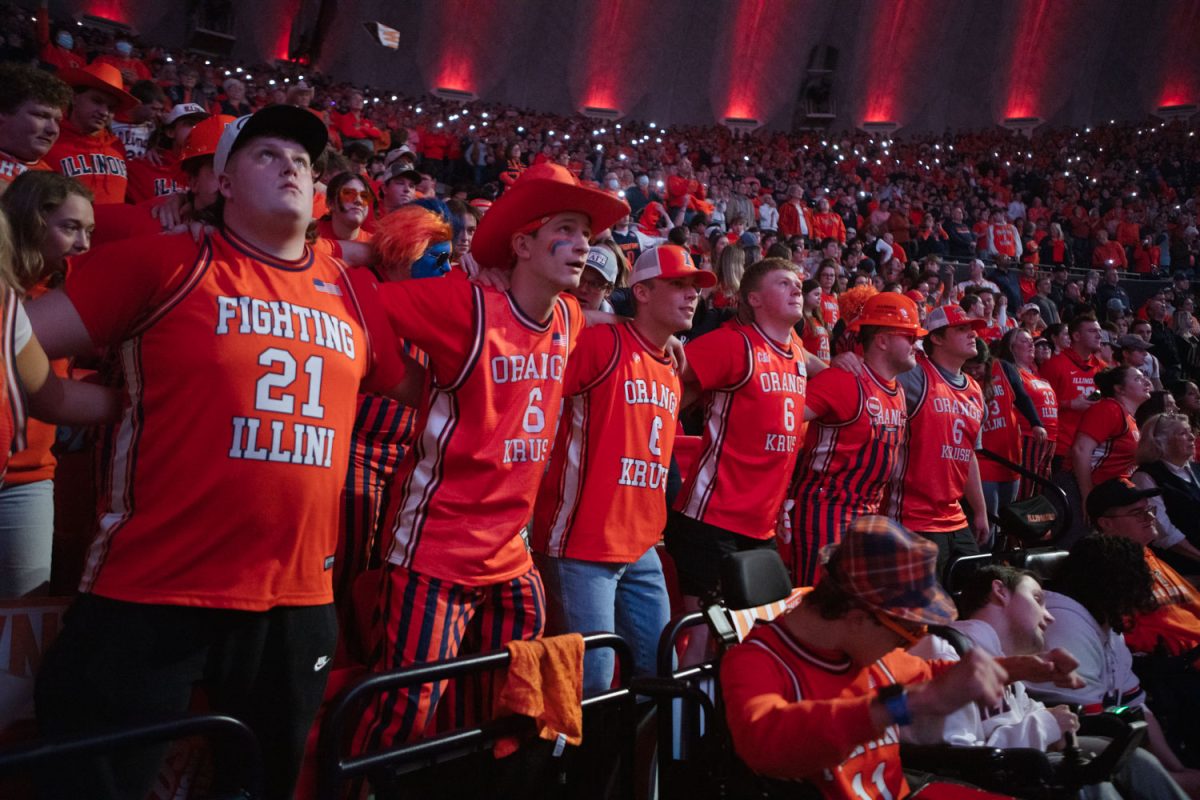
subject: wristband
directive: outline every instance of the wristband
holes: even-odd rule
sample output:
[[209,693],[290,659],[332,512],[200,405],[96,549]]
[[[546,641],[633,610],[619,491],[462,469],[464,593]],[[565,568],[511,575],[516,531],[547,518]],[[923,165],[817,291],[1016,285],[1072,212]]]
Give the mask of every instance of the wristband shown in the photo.
[[896,683],[881,688],[877,695],[892,719],[893,723],[899,726],[907,726],[911,724],[912,720],[907,701],[907,693],[903,684]]

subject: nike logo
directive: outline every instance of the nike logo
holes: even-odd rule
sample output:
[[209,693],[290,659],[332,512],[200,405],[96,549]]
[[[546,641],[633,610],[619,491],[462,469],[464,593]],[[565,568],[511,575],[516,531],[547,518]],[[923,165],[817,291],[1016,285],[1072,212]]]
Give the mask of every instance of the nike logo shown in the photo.
[[330,656],[320,656],[316,661],[313,668],[313,672],[318,672],[322,669],[328,664],[330,660]]

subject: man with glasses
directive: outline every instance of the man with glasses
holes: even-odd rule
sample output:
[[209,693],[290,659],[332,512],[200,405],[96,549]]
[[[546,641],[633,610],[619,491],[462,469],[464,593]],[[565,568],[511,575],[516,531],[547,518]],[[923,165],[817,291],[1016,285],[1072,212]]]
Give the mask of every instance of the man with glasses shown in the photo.
[[1118,478],[1098,484],[1088,496],[1087,513],[1098,533],[1134,541],[1143,546],[1143,554],[1153,579],[1153,588],[1157,609],[1137,614],[1135,625],[1125,633],[1126,642],[1133,652],[1152,652],[1161,644],[1171,655],[1182,655],[1200,644],[1200,593],[1175,570],[1156,555],[1150,545],[1171,546],[1161,540],[1154,511],[1148,499],[1161,495],[1161,489],[1139,489],[1126,479]]

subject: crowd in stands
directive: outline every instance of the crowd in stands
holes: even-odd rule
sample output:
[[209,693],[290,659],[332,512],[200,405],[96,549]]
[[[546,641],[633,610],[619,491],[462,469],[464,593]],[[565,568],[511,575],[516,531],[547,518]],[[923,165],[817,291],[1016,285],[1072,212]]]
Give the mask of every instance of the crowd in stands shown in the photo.
[[[674,592],[693,610],[716,588],[722,555],[756,548],[781,552],[797,587],[818,586],[795,614],[758,631],[726,675],[735,745],[756,770],[816,781],[829,797],[855,797],[851,771],[875,767],[879,797],[900,795],[894,728],[912,723],[897,693],[876,692],[892,671],[913,683],[914,712],[940,719],[968,703],[996,706],[1004,683],[1026,677],[1052,700],[1144,700],[1089,658],[1099,651],[1188,653],[1200,643],[1200,600],[1188,579],[1200,574],[1200,321],[1196,318],[1200,149],[1193,124],[1152,120],[1018,134],[998,129],[894,136],[849,131],[735,134],[722,127],[605,121],[351,85],[302,64],[237,64],[6,6],[0,68],[0,234],[5,385],[0,447],[9,456],[0,498],[0,598],[81,590],[39,675],[37,710],[43,733],[74,733],[187,708],[193,684],[204,678],[212,705],[245,717],[263,740],[270,797],[290,797],[331,662],[383,671],[556,633],[614,630],[631,641],[637,673],[651,672]],[[1073,523],[1061,538],[1077,572],[1112,567],[1130,594],[1108,603],[1067,579],[1057,597],[1021,573],[988,572],[963,613],[982,650],[953,667],[893,653],[954,613],[939,585],[953,559],[998,547],[1000,509],[1042,491],[1040,479],[1064,490]],[[417,738],[436,725],[444,684],[383,694],[366,712],[354,743],[364,749]],[[46,777],[48,795],[133,796],[147,784],[159,752]],[[1200,761],[1157,736],[1139,766],[1145,797],[1200,792]],[[1060,741],[1076,722],[1065,706],[1045,706],[1013,690],[1043,745]],[[780,730],[815,731],[835,722],[839,742],[800,761],[779,750]],[[613,661],[589,653],[582,682],[589,693],[612,685]],[[84,555],[50,563],[55,539],[90,542]],[[1005,655],[1037,656],[1048,642],[1070,649],[1024,669]],[[909,591],[889,593],[890,559],[905,565]],[[830,709],[823,692],[850,692],[863,703]],[[1074,615],[1096,624],[1055,634],[1052,623]],[[683,659],[704,659],[708,642],[696,635]],[[96,475],[55,465],[96,458]],[[660,561],[669,554],[679,585],[669,587]],[[1036,610],[1006,622],[1013,601]],[[812,676],[820,658],[837,680]]]

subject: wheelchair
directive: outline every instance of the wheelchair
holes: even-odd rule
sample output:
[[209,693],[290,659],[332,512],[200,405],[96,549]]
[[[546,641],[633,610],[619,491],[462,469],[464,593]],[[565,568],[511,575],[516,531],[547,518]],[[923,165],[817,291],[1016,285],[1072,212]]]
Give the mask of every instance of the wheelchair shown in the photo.
[[[659,736],[658,747],[659,788],[661,798],[807,798],[820,796],[815,787],[803,783],[770,779],[753,774],[736,756],[725,723],[718,679],[722,652],[742,639],[754,619],[771,620],[800,599],[777,552],[760,550],[727,555],[721,566],[721,594],[704,599],[703,610],[675,617],[660,639],[658,678],[634,680],[634,691],[655,697],[658,703]],[[944,745],[901,747],[901,759],[905,769],[1007,795],[1038,800],[1068,796],[1081,787],[1106,780],[1125,763],[1145,736],[1145,723],[1102,715],[1084,720],[1084,734],[1107,736],[1113,741],[1098,757],[1072,750],[1056,765],[1043,752],[1031,748],[1009,749]],[[700,625],[708,626],[719,647],[716,657],[701,664],[672,669],[672,657],[683,634]],[[1057,552],[1021,551],[1029,566],[1050,568],[1060,557]],[[951,628],[943,633],[965,649],[970,644]]]

